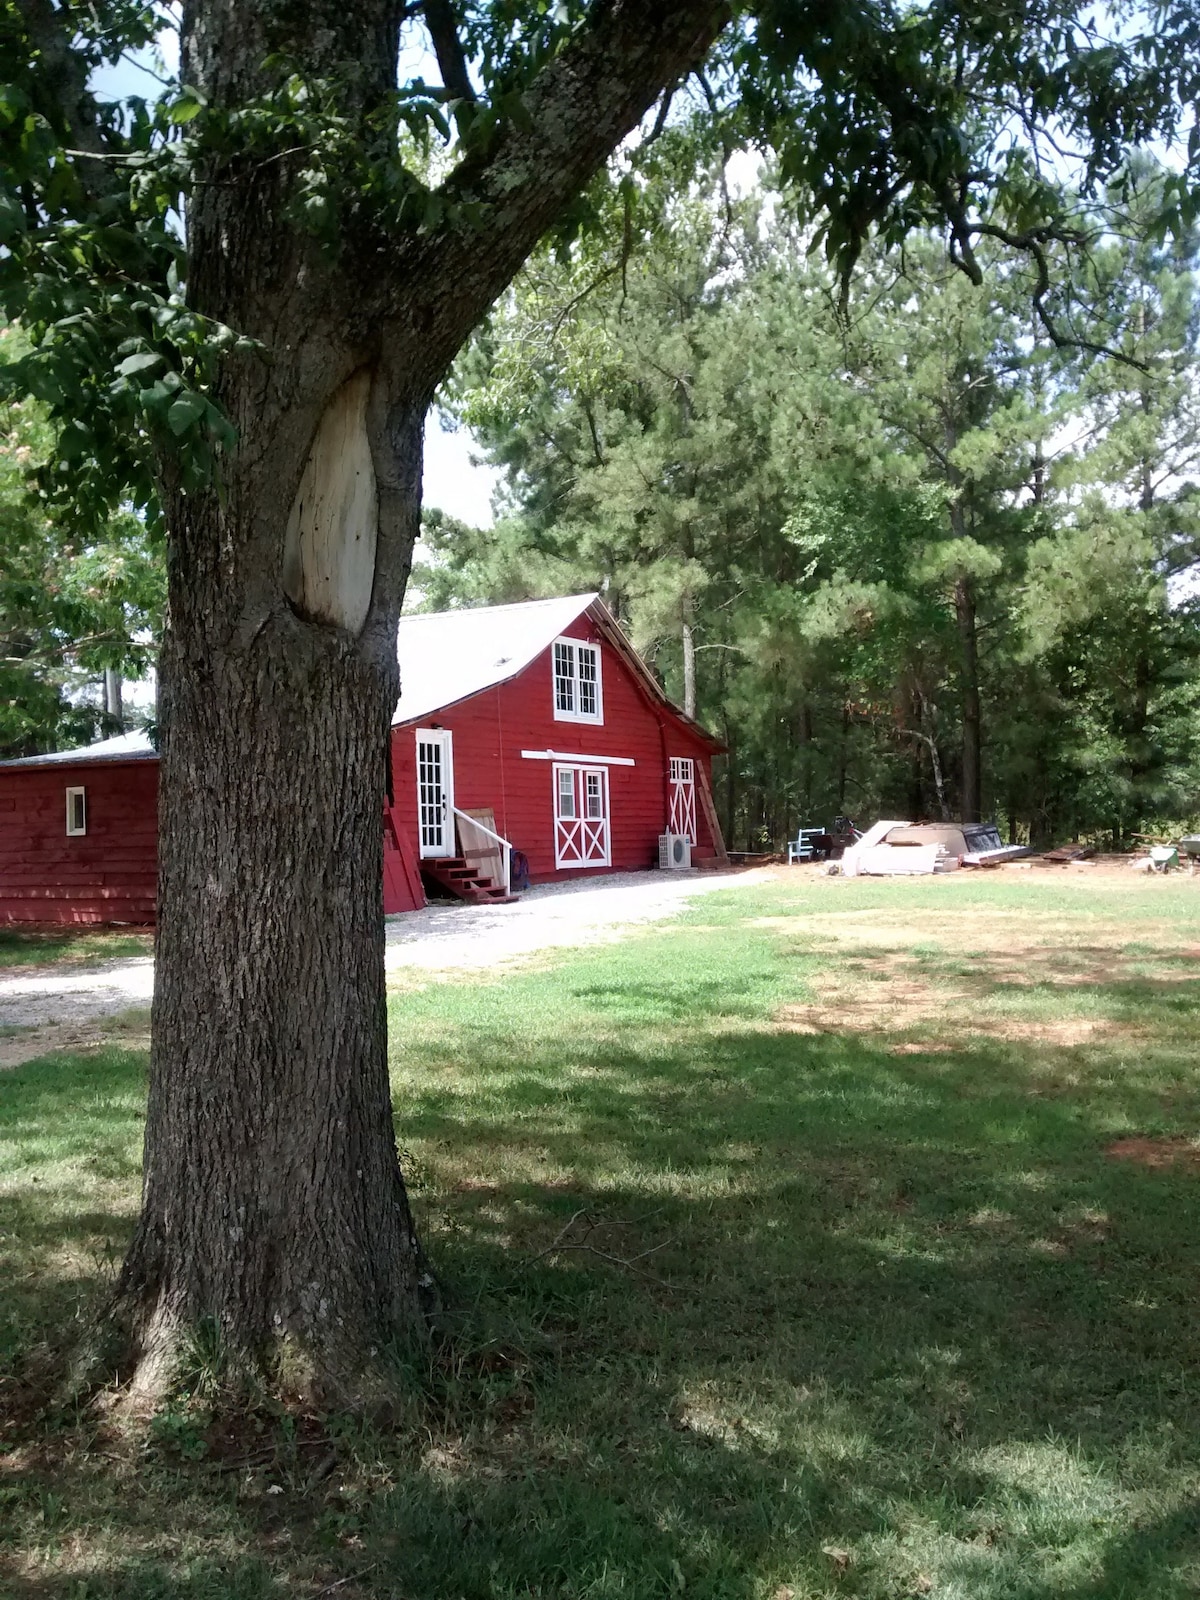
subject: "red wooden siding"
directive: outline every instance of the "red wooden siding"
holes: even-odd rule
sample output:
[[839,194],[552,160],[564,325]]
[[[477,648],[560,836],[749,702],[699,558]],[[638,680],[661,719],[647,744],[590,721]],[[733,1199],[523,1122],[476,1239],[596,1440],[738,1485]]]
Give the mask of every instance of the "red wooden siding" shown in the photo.
[[[516,677],[418,721],[393,728],[393,770],[396,823],[416,839],[415,727],[445,727],[453,733],[454,799],[459,809],[493,808],[498,831],[527,856],[533,879],[568,878],[615,870],[635,870],[657,865],[658,836],[667,828],[669,758],[687,756],[710,771],[711,749],[666,707],[654,702],[631,668],[584,615],[564,635],[601,644],[603,725],[554,719],[551,647]],[[554,762],[522,758],[523,750],[549,749],[586,756],[631,757],[634,766],[609,766],[610,866],[591,868],[555,868]],[[697,853],[713,851],[708,826],[697,808]]]
[[[57,924],[127,923],[152,924],[155,918],[158,763],[153,760],[112,763],[89,762],[0,770],[0,921]],[[66,788],[82,787],[86,790],[87,830],[85,836],[66,836]]]

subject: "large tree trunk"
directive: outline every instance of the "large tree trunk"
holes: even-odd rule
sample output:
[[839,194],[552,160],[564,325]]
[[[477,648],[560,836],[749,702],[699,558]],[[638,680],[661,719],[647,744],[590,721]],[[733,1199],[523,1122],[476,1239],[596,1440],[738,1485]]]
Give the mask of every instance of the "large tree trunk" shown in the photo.
[[[288,163],[219,167],[197,191],[189,216],[191,305],[260,343],[224,362],[214,394],[239,433],[218,489],[180,482],[169,453],[162,462],[162,494],[168,521],[168,619],[162,651],[159,922],[142,1217],[119,1283],[118,1310],[131,1322],[141,1385],[159,1386],[186,1329],[206,1320],[238,1361],[256,1366],[287,1342],[322,1390],[373,1388],[375,1356],[390,1338],[421,1326],[420,1260],[396,1153],[387,1073],[382,908],[382,815],[389,722],[397,699],[396,626],[419,516],[421,435],[426,394],[403,385],[404,345],[383,352],[371,326],[374,306],[352,268],[288,223]],[[264,14],[213,3],[187,14],[183,74],[217,104],[253,93],[272,44]],[[381,31],[355,39],[363,110],[395,81],[394,40]],[[316,56],[350,45],[331,28],[303,41]],[[362,22],[347,3],[340,28]]]
[[[663,87],[697,59],[726,18],[722,5],[701,0],[662,16],[639,4],[610,5],[525,91],[525,117],[492,139],[487,163],[465,161],[446,183],[448,220],[437,237],[415,228],[391,236],[362,196],[339,196],[336,241],[308,232],[296,207],[296,183],[308,156],[285,125],[277,149],[229,156],[219,136],[189,203],[189,305],[254,342],[223,359],[213,394],[239,436],[213,485],[184,480],[175,450],[164,451],[159,472],[168,526],[169,613],[162,657],[159,924],[142,1217],[119,1283],[114,1316],[130,1324],[141,1384],[159,1386],[188,1327],[214,1324],[232,1355],[255,1367],[286,1343],[322,1390],[345,1398],[373,1390],[384,1345],[423,1327],[427,1285],[397,1158],[387,1072],[382,906],[382,820],[389,728],[397,697],[396,627],[419,520],[422,423],[429,399],[459,345],[544,231]],[[339,88],[343,132],[353,128],[364,162],[392,160],[387,131],[396,80],[400,0],[294,0],[284,8],[189,0],[184,10],[182,76],[215,108],[243,108],[293,70]]]
[[[321,1382],[338,1372],[360,1381],[389,1337],[420,1324],[422,1269],[395,1149],[387,1068],[383,953],[381,827],[388,731],[398,689],[394,637],[399,591],[378,597],[380,614],[360,635],[297,615],[281,594],[252,625],[238,626],[239,595],[225,583],[218,545],[252,524],[271,527],[282,551],[289,508],[270,470],[241,476],[223,508],[212,495],[183,497],[174,507],[169,626],[164,644],[158,949],[143,1213],[121,1286],[134,1314],[145,1379],[158,1381],[181,1331],[204,1317],[216,1321],[230,1350],[252,1362],[282,1336],[301,1349]],[[402,431],[409,451],[409,538],[417,523],[421,415],[415,411]]]

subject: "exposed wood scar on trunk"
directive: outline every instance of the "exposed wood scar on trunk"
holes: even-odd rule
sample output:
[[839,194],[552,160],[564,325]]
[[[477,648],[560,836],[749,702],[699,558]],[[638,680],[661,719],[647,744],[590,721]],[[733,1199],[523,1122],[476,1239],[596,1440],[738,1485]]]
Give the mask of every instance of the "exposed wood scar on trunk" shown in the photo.
[[285,592],[299,614],[309,620],[340,626],[358,635],[366,620],[373,590],[378,529],[378,493],[367,429],[366,414],[372,379],[365,367],[351,376],[334,395],[319,421],[291,511],[286,532],[282,579]]

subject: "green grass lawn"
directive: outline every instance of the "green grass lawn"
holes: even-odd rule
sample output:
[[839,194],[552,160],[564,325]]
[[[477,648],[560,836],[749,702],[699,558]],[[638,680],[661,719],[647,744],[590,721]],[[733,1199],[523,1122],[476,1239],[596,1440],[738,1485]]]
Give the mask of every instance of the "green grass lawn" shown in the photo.
[[407,1600],[614,1600],[941,1596],[964,1600],[1177,1600],[1200,1593],[1200,1068],[1197,1064],[1200,884],[1010,875],[892,884],[797,878],[707,897],[683,921],[513,972],[417,985],[392,1001],[396,1122],[423,1234],[455,1306],[452,1332],[411,1374],[407,1421],[393,1429],[259,1411],[234,1444],[210,1423],[204,1398],[182,1399],[135,1442],[92,1413],[21,1414],[17,1381],[89,1305],[119,1256],[136,1208],[145,1058],[117,1050],[31,1062],[0,1081],[0,1403],[12,1412],[0,1458],[0,1594],[24,1600],[270,1600],[319,1595]]
[[12,928],[0,928],[0,968],[55,963],[67,960],[88,963],[131,956],[153,954],[153,935],[147,931],[93,928],[42,930],[20,930]]

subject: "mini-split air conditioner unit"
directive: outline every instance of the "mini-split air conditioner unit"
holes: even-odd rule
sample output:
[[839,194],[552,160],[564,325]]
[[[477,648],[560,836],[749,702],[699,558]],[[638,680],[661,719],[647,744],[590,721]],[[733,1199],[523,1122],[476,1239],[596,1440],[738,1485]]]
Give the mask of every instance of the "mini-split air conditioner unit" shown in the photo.
[[686,836],[668,833],[659,836],[659,865],[660,869],[685,870],[691,868],[691,842]]

